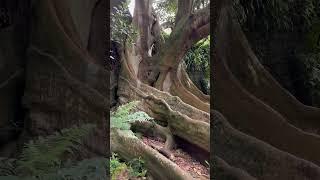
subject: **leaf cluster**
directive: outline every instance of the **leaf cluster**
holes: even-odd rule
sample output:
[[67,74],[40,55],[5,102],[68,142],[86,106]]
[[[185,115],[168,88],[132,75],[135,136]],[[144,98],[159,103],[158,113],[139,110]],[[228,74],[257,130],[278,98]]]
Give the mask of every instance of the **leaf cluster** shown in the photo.
[[89,134],[93,130],[95,126],[90,124],[86,124],[79,127],[73,127],[68,129],[64,129],[52,135],[45,137],[40,137],[37,139],[25,144],[19,159],[10,159],[4,158],[0,159],[0,179],[25,180],[81,180],[86,179],[99,180],[106,179],[106,170],[108,166],[108,160],[104,158],[98,158],[86,159],[79,162],[68,160],[66,162],[62,162],[62,156],[66,153],[76,153],[80,148],[81,140]]
[[138,33],[135,27],[132,25],[131,20],[132,18],[128,10],[129,1],[125,1],[118,6],[120,7],[113,7],[114,11],[115,12],[111,12],[111,39],[113,41],[122,44],[125,42],[132,44],[135,40],[137,36]]
[[178,0],[156,0],[153,2],[153,6],[158,17],[159,17],[160,23],[169,22],[171,23],[169,24],[174,24],[176,12],[177,12],[177,6]]
[[187,53],[185,57],[184,58],[184,62],[186,63],[188,71],[192,72],[193,71],[200,71],[204,72],[205,79],[209,79],[210,77],[210,69],[209,65],[210,61],[210,35],[209,37],[202,40],[197,43],[193,46],[191,48]]
[[114,180],[118,178],[119,174],[120,174],[126,171],[128,172],[128,176],[131,178],[144,177],[146,176],[147,171],[145,168],[145,163],[141,158],[137,158],[132,160],[128,162],[121,161],[121,160],[116,153],[113,153],[111,158],[110,159],[110,165],[111,179]]
[[245,24],[250,28],[255,28],[260,27],[267,31],[291,30],[298,27],[303,30],[307,29],[313,24],[316,19],[319,19],[319,11],[320,5],[318,0],[234,0],[233,3],[235,9],[237,13],[237,16],[241,24]]
[[52,135],[45,137],[39,137],[36,141],[32,140],[24,146],[23,150],[17,163],[18,170],[31,175],[38,175],[43,174],[49,172],[54,172],[62,166],[62,162],[61,157],[67,152],[72,153],[79,149],[79,145],[82,145],[81,141],[83,137],[86,137],[89,133],[96,126],[89,124],[78,127],[73,127],[68,129],[64,129]]
[[306,75],[307,77],[307,84],[306,84],[311,90],[311,94],[313,98],[313,105],[318,106],[320,106],[320,52],[316,52],[318,53],[312,53],[305,55],[301,55],[300,57],[302,62],[304,63]]
[[111,128],[116,128],[124,131],[131,132],[130,128],[132,123],[136,121],[148,121],[153,119],[149,116],[149,115],[142,111],[139,111],[133,112],[136,107],[138,106],[139,102],[140,101],[133,101],[126,104],[119,106],[116,111],[111,112],[110,123]]

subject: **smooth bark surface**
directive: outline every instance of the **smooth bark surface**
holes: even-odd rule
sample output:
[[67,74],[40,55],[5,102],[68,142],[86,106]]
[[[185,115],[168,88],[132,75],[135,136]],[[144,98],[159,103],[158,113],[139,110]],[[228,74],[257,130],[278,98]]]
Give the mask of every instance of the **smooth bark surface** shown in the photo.
[[[319,165],[320,163],[318,153],[320,147],[319,143],[320,137],[316,133],[319,126],[317,121],[320,117],[316,108],[306,106],[301,103],[284,89],[274,79],[264,68],[260,63],[251,48],[239,24],[231,2],[226,0],[222,5],[217,16],[218,22],[214,30],[215,35],[213,67],[214,77],[214,108],[223,114],[223,116],[216,112],[214,125],[212,130],[215,135],[214,143],[217,156],[232,166],[239,168],[257,179],[317,179],[319,175]],[[225,174],[216,172],[217,176],[227,180],[230,174]],[[244,179],[238,176],[234,179]]]
[[[139,109],[146,112],[158,122],[153,131],[159,136],[166,140],[164,147],[152,153],[153,159],[162,154],[166,154],[165,158],[174,164],[170,159],[171,150],[173,150],[176,136],[189,143],[193,146],[206,152],[210,152],[210,133],[209,96],[203,94],[192,82],[185,71],[182,60],[189,48],[200,39],[209,34],[208,26],[209,22],[209,7],[193,14],[191,12],[191,5],[185,9],[184,4],[193,1],[179,1],[180,12],[189,11],[187,16],[177,17],[176,21],[176,25],[173,29],[168,41],[164,43],[158,38],[160,33],[160,26],[149,1],[136,1],[133,21],[140,33],[137,39],[137,43],[134,45],[125,44],[117,49],[120,55],[121,65],[121,70],[118,82],[118,94],[120,104],[129,102],[135,100],[141,101]],[[147,123],[133,126],[140,131],[145,132],[151,127]],[[119,152],[125,156],[137,157],[137,154],[130,154],[129,150],[121,147]],[[182,175],[177,176],[176,178],[181,178],[182,176],[194,178],[188,172],[182,171]],[[173,171],[166,168],[161,166],[161,172]],[[196,31],[206,25],[205,31],[201,30],[201,34]],[[153,54],[147,53],[157,44]],[[148,166],[152,171],[156,171],[154,167]],[[138,138],[135,143],[142,143]],[[149,161],[150,157],[144,157]],[[178,172],[173,172],[174,176]],[[147,156],[142,153],[141,156]],[[200,177],[206,179],[209,177]],[[174,177],[166,177],[171,179]]]

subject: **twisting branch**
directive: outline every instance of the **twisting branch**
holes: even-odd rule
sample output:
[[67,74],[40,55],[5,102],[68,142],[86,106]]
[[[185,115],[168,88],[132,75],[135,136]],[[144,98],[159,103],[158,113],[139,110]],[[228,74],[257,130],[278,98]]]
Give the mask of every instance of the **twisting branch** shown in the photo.
[[192,10],[193,0],[179,0],[178,3],[178,10],[176,16],[175,22],[176,26],[177,24],[182,18],[183,17],[190,14]]
[[[190,13],[189,15],[181,17],[179,21],[175,25],[175,27],[172,32],[168,41],[166,42],[169,48],[162,50],[161,54],[164,61],[160,62],[160,65],[171,67],[177,67],[183,57],[189,48],[190,49],[192,45],[202,38],[209,35],[210,23],[210,9],[208,4],[208,6],[194,13]],[[165,57],[166,55],[170,55],[170,57]],[[172,54],[176,54],[176,56],[172,56]],[[186,12],[180,9],[180,13],[181,11]],[[181,1],[178,2],[182,3]]]
[[200,10],[193,14],[192,15],[192,20],[191,29],[192,27],[191,35],[193,42],[194,43],[195,43],[200,40],[209,35],[210,31],[210,5],[209,3],[206,7]]

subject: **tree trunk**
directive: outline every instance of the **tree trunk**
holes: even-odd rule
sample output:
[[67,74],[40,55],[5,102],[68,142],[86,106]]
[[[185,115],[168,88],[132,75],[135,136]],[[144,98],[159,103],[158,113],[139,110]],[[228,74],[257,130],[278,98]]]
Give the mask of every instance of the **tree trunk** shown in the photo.
[[[173,149],[176,139],[171,137],[178,137],[189,143],[193,146],[206,152],[210,152],[210,133],[209,96],[202,93],[192,82],[188,76],[182,64],[182,60],[189,48],[199,40],[209,34],[208,23],[209,25],[209,9],[208,7],[192,15],[189,8],[185,8],[179,9],[189,15],[177,18],[177,24],[170,36],[168,42],[163,42],[160,38],[160,29],[158,21],[148,0],[143,1],[136,1],[133,21],[138,29],[139,35],[136,45],[129,46],[125,42],[123,46],[118,48],[118,54],[120,54],[121,70],[118,82],[118,91],[119,103],[125,103],[134,100],[139,100],[141,103],[138,108],[146,112],[159,122],[153,131],[160,131],[159,136],[164,136],[166,140],[166,145],[158,151],[151,151],[138,139],[134,142],[130,142],[125,146],[121,146],[116,134],[111,134],[111,144],[117,146],[117,148],[112,149],[125,159],[136,158],[140,156],[145,157],[148,164],[151,158],[158,162],[157,157],[165,158],[165,164],[175,164],[170,159],[170,151]],[[180,170],[168,169],[169,165],[162,167],[157,167],[164,170],[160,172],[174,171],[172,175],[182,173],[182,175],[163,178],[158,174],[154,176],[161,179],[178,179],[184,176],[187,180],[192,176],[187,172]],[[138,130],[144,132],[151,126],[145,125],[140,125]],[[135,147],[141,144],[137,148],[139,153],[133,154],[129,147]],[[152,166],[146,165],[149,171],[154,173],[156,167]],[[148,53],[152,47],[156,47],[155,54]],[[204,26],[206,30],[204,34],[197,31]],[[160,154],[165,150],[167,157]],[[209,177],[197,177],[204,180]],[[167,173],[161,173],[162,176]]]
[[[101,12],[101,7],[106,6],[94,0],[84,0],[80,3],[72,0],[66,1],[35,0],[31,2],[27,1],[21,1],[12,7],[25,8],[26,13],[15,23],[1,30],[1,47],[0,56],[6,56],[0,60],[9,59],[0,65],[1,79],[1,96],[7,95],[6,99],[1,98],[1,103],[11,103],[2,105],[6,106],[7,115],[4,115],[1,107],[1,125],[8,125],[8,120],[15,119],[24,120],[24,130],[20,137],[19,145],[36,136],[51,134],[56,131],[65,128],[86,123],[95,124],[97,128],[85,141],[85,145],[80,158],[91,156],[106,155],[108,147],[106,141],[107,137],[106,109],[109,105],[108,92],[108,74],[106,69],[102,66],[103,58],[101,51],[97,52],[92,41],[96,39],[95,35],[104,36],[102,32],[96,33],[97,20],[106,15]],[[26,113],[24,118],[16,115],[24,112],[20,110],[21,101]],[[20,20],[25,18],[26,25],[21,27]],[[88,43],[90,48],[90,56],[87,49]],[[8,150],[4,146],[4,152]],[[102,49],[106,50],[105,44]]]
[[[319,172],[320,157],[317,152],[320,150],[320,136],[311,132],[316,132],[318,127],[318,120],[320,116],[317,108],[309,107],[304,105],[298,101],[275,81],[259,62],[253,52],[237,21],[233,8],[230,1],[223,1],[225,2],[219,12],[218,21],[215,31],[215,47],[213,63],[214,81],[214,108],[221,112],[236,130],[232,128],[226,130],[223,124],[218,118],[213,130],[216,135],[215,144],[216,154],[232,166],[238,167],[247,172],[252,176],[261,179],[317,179]],[[245,138],[242,143],[238,141],[234,142],[233,138],[240,139]],[[262,158],[262,159],[250,161],[251,158]],[[277,169],[273,169],[273,163],[277,164]],[[228,135],[229,133],[233,134],[232,137]],[[250,155],[245,155],[249,151]],[[259,162],[257,165],[253,162]],[[228,141],[228,145],[224,144]]]

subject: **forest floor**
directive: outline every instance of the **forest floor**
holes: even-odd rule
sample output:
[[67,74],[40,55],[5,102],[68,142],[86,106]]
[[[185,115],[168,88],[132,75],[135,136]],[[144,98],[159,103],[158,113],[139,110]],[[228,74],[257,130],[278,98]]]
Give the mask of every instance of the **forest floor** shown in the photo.
[[[174,162],[176,164],[183,170],[187,172],[196,179],[199,179],[200,177],[204,177],[208,179],[210,178],[209,173],[209,168],[202,164],[194,158],[189,154],[181,149],[177,148],[177,149],[172,150],[172,153],[173,157],[169,159]],[[142,139],[143,142],[151,147],[155,148],[156,149],[160,149],[165,146],[164,145],[165,142],[161,139],[159,138],[149,137],[143,136]]]

